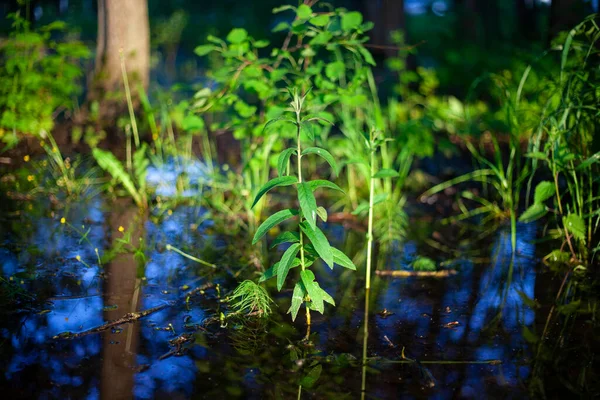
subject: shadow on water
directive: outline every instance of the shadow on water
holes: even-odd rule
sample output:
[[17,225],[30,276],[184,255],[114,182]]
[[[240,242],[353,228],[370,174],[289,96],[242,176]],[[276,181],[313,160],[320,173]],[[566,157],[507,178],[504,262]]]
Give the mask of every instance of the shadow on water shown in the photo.
[[[301,340],[305,334],[302,317],[294,325],[287,314],[290,291],[272,292],[277,306],[270,321],[228,319],[219,323],[220,312],[228,313],[223,298],[237,285],[225,268],[211,269],[166,248],[169,243],[197,256],[208,256],[219,266],[238,269],[229,252],[242,239],[214,233],[210,222],[203,219],[204,211],[199,207],[181,206],[160,217],[142,215],[126,203],[105,203],[99,197],[73,206],[64,213],[65,223],[40,204],[42,215],[16,216],[2,233],[0,251],[2,275],[32,292],[44,302],[34,310],[22,310],[2,317],[0,355],[4,368],[0,381],[7,398],[254,398],[378,398],[443,398],[520,397],[525,395],[532,351],[523,338],[523,326],[533,326],[535,311],[526,306],[526,299],[535,298],[535,226],[519,226],[517,254],[512,258],[509,231],[498,232],[490,250],[492,265],[472,264],[467,258],[454,264],[459,274],[441,279],[375,277],[370,294],[362,290],[364,271],[315,269],[322,286],[334,297],[338,307],[327,308],[325,316],[315,314],[309,342]],[[340,248],[347,246],[362,252],[362,236],[332,224],[327,227]],[[418,244],[409,241],[391,253],[388,264],[397,269],[406,268]],[[129,314],[157,308],[155,312],[92,334],[77,335]],[[506,282],[512,261],[514,269],[510,286]]]

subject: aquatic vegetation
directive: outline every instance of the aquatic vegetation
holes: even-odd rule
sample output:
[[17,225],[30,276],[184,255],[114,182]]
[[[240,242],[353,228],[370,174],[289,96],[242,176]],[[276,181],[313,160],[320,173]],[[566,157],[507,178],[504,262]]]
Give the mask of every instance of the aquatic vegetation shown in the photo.
[[256,315],[259,317],[265,318],[269,317],[271,310],[270,304],[273,302],[268,293],[263,287],[250,280],[246,280],[240,283],[228,299],[231,306],[234,311],[246,315]]
[[[322,187],[342,191],[335,183],[322,179],[308,181],[303,179],[302,158],[313,154],[324,158],[332,168],[336,170],[336,161],[327,150],[316,147],[302,148],[301,133],[310,131],[307,125],[323,119],[317,116],[305,113],[305,101],[308,93],[300,95],[295,88],[290,94],[291,100],[290,105],[295,117],[294,119],[282,117],[268,122],[265,129],[270,125],[279,122],[293,124],[296,129],[296,147],[291,147],[281,152],[278,159],[278,177],[271,180],[261,187],[254,199],[254,205],[270,190],[276,187],[295,186],[300,209],[283,209],[269,216],[257,229],[252,241],[254,245],[272,228],[291,218],[298,218],[298,231],[284,231],[275,240],[275,244],[291,243],[282,256],[281,260],[266,271],[261,277],[260,282],[276,277],[278,290],[282,290],[291,268],[301,267],[300,277],[295,284],[289,311],[294,321],[302,304],[306,306],[306,324],[311,325],[310,309],[324,313],[324,301],[335,306],[335,301],[317,282],[314,274],[309,268],[318,258],[322,259],[329,268],[333,269],[334,263],[354,271],[356,268],[350,259],[344,254],[330,245],[328,239],[317,225],[317,218],[327,222],[327,212],[325,208],[317,206],[314,191]],[[292,174],[290,157],[296,155],[296,175]]]

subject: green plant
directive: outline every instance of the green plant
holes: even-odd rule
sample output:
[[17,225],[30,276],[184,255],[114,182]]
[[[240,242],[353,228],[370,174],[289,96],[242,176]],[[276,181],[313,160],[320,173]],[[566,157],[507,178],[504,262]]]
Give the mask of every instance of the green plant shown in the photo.
[[121,161],[118,160],[114,154],[108,151],[97,148],[92,149],[92,153],[97,162],[100,167],[111,175],[116,182],[122,185],[135,202],[138,207],[143,208],[147,208],[146,179],[147,169],[149,162],[146,156],[147,146],[144,142],[139,149],[137,149],[133,156],[133,161],[132,170],[128,171]]
[[[562,240],[562,246],[549,254],[547,258],[568,260],[568,264],[585,266],[589,264],[600,247],[597,237],[600,220],[600,199],[598,195],[600,166],[600,141],[598,137],[598,89],[600,85],[600,75],[594,62],[599,53],[597,46],[600,36],[600,30],[595,22],[596,15],[592,15],[561,37],[560,73],[549,77],[550,99],[540,116],[539,126],[535,136],[531,141],[529,156],[535,171],[542,165],[550,174],[551,180],[539,182],[535,189],[533,203],[520,218],[526,222],[536,220],[551,212],[555,215],[556,230],[552,231],[553,236]],[[549,199],[553,200],[553,208],[546,205]],[[563,252],[566,243],[569,252]]]
[[[364,63],[374,65],[374,60],[363,44],[367,39],[364,33],[373,27],[370,22],[363,22],[362,14],[341,8],[334,9],[326,4],[302,4],[297,7],[284,6],[273,9],[274,13],[294,13],[293,23],[283,22],[275,27],[274,32],[284,32],[288,35],[281,45],[265,53],[270,42],[253,38],[244,29],[234,28],[224,39],[208,36],[206,44],[196,47],[196,54],[203,57],[210,57],[213,66],[207,75],[218,85],[216,89],[203,88],[197,92],[191,105],[193,111],[211,121],[208,125],[210,131],[215,133],[231,131],[236,139],[240,141],[241,153],[240,172],[243,178],[243,190],[251,192],[268,179],[270,171],[265,164],[275,168],[277,163],[277,153],[283,150],[285,139],[294,139],[295,131],[291,125],[281,125],[276,135],[272,131],[260,129],[267,121],[281,117],[285,111],[281,105],[285,99],[285,93],[280,87],[301,87],[307,80],[315,83],[310,97],[313,113],[324,119],[331,119],[331,115],[343,108],[358,115],[367,99],[366,69]],[[247,196],[230,196],[244,204],[229,206],[233,209],[243,208],[246,212],[249,230],[253,232],[261,216],[263,201],[253,207]],[[310,128],[315,139],[326,143],[331,127],[322,120]],[[318,165],[307,167],[307,174],[313,173]]]
[[270,304],[273,302],[266,290],[264,288],[250,280],[245,280],[235,289],[229,300],[230,303],[234,312],[246,315],[256,315],[260,317],[267,318],[271,312]]
[[[374,214],[376,205],[387,202],[389,196],[400,192],[394,191],[384,183],[383,193],[376,194],[376,183],[382,179],[389,181],[401,176],[396,170],[389,168],[378,169],[377,155],[383,145],[391,140],[385,138],[380,131],[372,128],[368,136],[364,134],[364,141],[370,155],[368,164],[369,168],[369,200],[360,204],[353,212],[357,216],[368,210],[367,250],[366,269],[366,277],[365,288],[370,290],[370,283],[372,260],[372,250],[374,238]],[[399,218],[383,219],[383,231],[393,230],[393,225],[404,222],[404,215]],[[399,237],[388,231],[387,233],[394,236],[394,240]],[[385,237],[385,233],[381,233],[381,237]],[[402,211],[402,205],[398,208]],[[403,228],[402,233],[398,235],[403,235]],[[386,212],[389,211],[386,207]]]
[[13,22],[13,31],[8,40],[2,42],[0,49],[0,140],[5,143],[7,149],[17,144],[21,135],[32,134],[38,136],[43,132],[50,132],[54,125],[54,121],[58,114],[72,109],[75,104],[74,100],[80,91],[79,81],[83,74],[80,62],[89,57],[90,51],[80,42],[59,42],[52,39],[53,34],[66,30],[66,23],[56,21],[37,30],[30,30],[30,23],[17,12],[8,16]]
[[[335,183],[322,179],[308,181],[303,179],[302,158],[312,154],[322,157],[335,169],[337,164],[330,153],[324,149],[316,147],[302,148],[301,137],[302,131],[308,132],[308,124],[321,120],[321,118],[310,114],[304,116],[304,104],[307,94],[301,95],[295,90],[290,92],[291,101],[290,105],[295,117],[294,119],[282,117],[268,122],[265,129],[270,125],[279,121],[291,124],[296,128],[296,146],[283,150],[278,157],[278,177],[271,180],[261,187],[254,199],[254,205],[270,190],[276,187],[295,186],[300,209],[285,209],[272,214],[258,227],[252,242],[256,244],[270,229],[291,218],[298,218],[298,231],[285,231],[275,239],[274,244],[290,243],[281,260],[266,271],[261,277],[259,283],[277,276],[277,289],[281,291],[291,269],[300,266],[300,277],[295,284],[290,308],[288,312],[295,319],[302,304],[306,306],[307,325],[311,324],[310,309],[324,313],[324,302],[335,305],[334,299],[320,287],[313,272],[309,269],[316,259],[320,258],[333,270],[334,263],[352,270],[356,269],[353,263],[344,253],[330,246],[328,239],[317,225],[317,218],[327,221],[327,212],[322,206],[318,208],[313,191],[322,187],[342,191]],[[290,157],[296,155],[296,175],[291,175]]]

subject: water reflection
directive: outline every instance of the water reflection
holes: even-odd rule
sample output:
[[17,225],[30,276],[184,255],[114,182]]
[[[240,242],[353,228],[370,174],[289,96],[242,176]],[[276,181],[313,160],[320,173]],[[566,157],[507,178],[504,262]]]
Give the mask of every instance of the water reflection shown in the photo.
[[[461,260],[458,275],[441,279],[374,279],[371,292],[364,295],[360,275],[339,269],[315,268],[322,287],[335,298],[338,308],[328,307],[325,316],[314,313],[310,346],[298,343],[304,335],[302,322],[291,324],[285,312],[289,305],[289,292],[275,294],[279,307],[271,323],[249,327],[232,320],[224,330],[218,324],[203,332],[192,328],[224,309],[214,293],[187,301],[184,293],[209,281],[220,284],[222,294],[236,285],[223,269],[215,271],[165,248],[169,243],[199,256],[208,248],[215,254],[226,254],[227,237],[205,234],[210,222],[203,222],[204,210],[193,206],[178,207],[163,218],[140,219],[135,208],[120,206],[107,215],[99,198],[65,212],[69,224],[61,224],[59,216],[31,220],[29,233],[8,233],[3,239],[0,254],[3,277],[25,277],[23,286],[51,300],[47,313],[19,313],[11,323],[3,322],[0,334],[4,342],[0,355],[7,368],[0,379],[11,397],[146,398],[165,397],[188,398],[195,397],[296,398],[300,385],[302,397],[375,397],[379,398],[416,397],[449,398],[456,396],[470,398],[520,392],[519,382],[530,373],[525,363],[529,351],[521,336],[521,328],[533,324],[534,312],[524,305],[525,297],[534,298],[534,225],[519,226],[516,256],[512,258],[509,232],[501,231],[492,245],[493,263],[483,266]],[[64,331],[81,332],[135,311],[144,310],[165,304],[169,306],[135,323],[123,325],[100,335],[90,335],[71,340],[52,339]],[[131,253],[121,254],[101,267],[94,249],[104,252],[124,234],[118,232],[121,225],[132,232],[132,245],[143,244],[146,261],[141,267]],[[417,253],[417,243],[411,242],[395,247],[390,261],[394,267],[407,268]],[[339,233],[331,244],[343,249],[345,241],[360,250],[356,234],[330,224],[331,230]],[[438,361],[483,361],[499,359],[503,364],[442,364]],[[171,340],[190,334],[190,338],[177,353]],[[512,261],[512,281],[506,283]]]

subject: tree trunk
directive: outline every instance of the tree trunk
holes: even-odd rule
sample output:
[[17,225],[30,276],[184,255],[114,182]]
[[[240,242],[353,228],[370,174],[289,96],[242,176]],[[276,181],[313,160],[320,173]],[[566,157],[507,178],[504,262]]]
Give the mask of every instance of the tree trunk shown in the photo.
[[132,92],[136,92],[137,85],[141,83],[143,87],[147,88],[149,80],[150,54],[150,47],[148,9],[147,0],[98,0],[98,30],[96,60],[94,81],[90,93],[91,100],[101,100],[105,98],[107,93],[123,90],[123,83],[121,65],[121,58],[123,56]]
[[387,57],[392,57],[396,55],[398,51],[395,46],[391,41],[390,33],[395,30],[404,29],[405,23],[404,0],[368,0],[366,3],[366,18],[374,23],[374,27],[371,33],[371,43],[374,47],[370,50],[374,53],[383,53]]
[[550,14],[550,37],[552,38],[562,31],[571,29],[582,20],[588,10],[583,0],[552,0]]
[[540,33],[537,23],[537,17],[538,9],[537,11],[536,1],[532,0],[517,0],[516,9],[517,7],[518,23],[518,29],[521,37],[527,40],[531,41],[539,39]]

